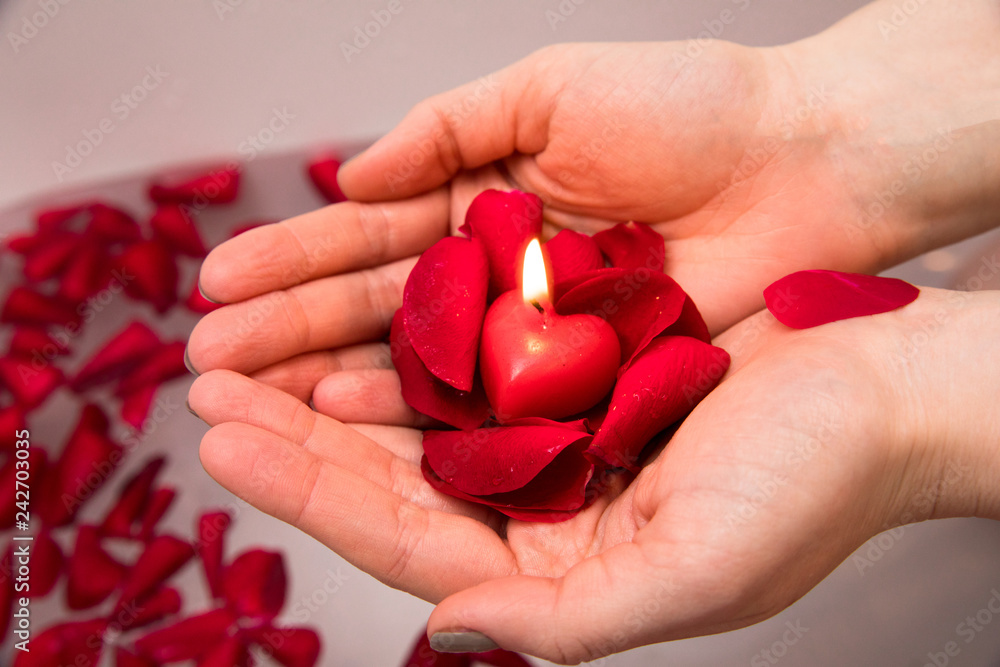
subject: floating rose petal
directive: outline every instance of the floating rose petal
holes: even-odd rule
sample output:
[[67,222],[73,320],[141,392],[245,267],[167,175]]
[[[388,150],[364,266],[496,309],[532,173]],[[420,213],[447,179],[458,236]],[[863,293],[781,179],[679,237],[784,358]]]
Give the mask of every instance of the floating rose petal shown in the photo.
[[604,267],[604,259],[600,249],[593,238],[568,229],[563,229],[544,244],[553,270],[556,297],[561,296],[562,292],[560,285],[577,279],[587,273]]
[[217,609],[212,611],[183,619],[171,625],[146,634],[135,641],[135,648],[140,655],[148,657],[158,662],[175,662],[197,658],[226,639],[230,629],[237,619],[228,609]]
[[194,257],[203,257],[207,254],[207,250],[193,219],[184,206],[176,205],[163,205],[156,210],[150,220],[150,225],[156,238],[162,241],[174,252]]
[[115,667],[159,667],[156,662],[139,656],[120,647],[116,647]]
[[246,631],[246,635],[249,640],[263,648],[265,653],[273,657],[277,662],[286,667],[313,667],[317,662],[321,647],[319,635],[312,628],[298,627],[285,627],[263,626]]
[[432,374],[458,389],[468,392],[472,389],[477,360],[481,330],[486,308],[486,293],[489,280],[486,255],[481,242],[457,237],[446,237],[424,252],[412,270],[404,288],[403,301],[403,324],[417,354]]
[[693,338],[682,336],[659,337],[636,357],[629,368],[621,376],[614,390],[608,414],[589,449],[590,453],[610,465],[635,471],[642,450],[652,437],[684,416],[717,385],[729,367],[730,358],[726,351]]
[[206,314],[222,307],[224,304],[212,302],[206,298],[201,291],[197,280],[195,280],[188,297],[185,301],[185,306],[193,312],[200,314]]
[[[16,494],[17,488],[17,458],[10,456],[0,469],[0,530],[14,527],[16,513],[20,510],[17,506],[18,498]],[[47,456],[45,450],[33,442],[31,447],[28,451],[28,463],[29,479],[20,481],[29,485],[29,489],[34,488],[41,488],[47,464]],[[3,437],[14,439],[11,434]],[[3,573],[7,570],[0,570],[0,579]],[[16,446],[12,443],[11,450]]]
[[400,376],[402,396],[406,403],[423,414],[460,429],[471,429],[480,426],[488,417],[489,405],[478,377],[474,382],[472,391],[468,392],[459,390],[439,379],[429,372],[418,357],[406,334],[402,321],[403,316],[400,308],[394,316],[390,334],[390,349],[395,367]]
[[339,203],[347,200],[337,181],[337,175],[342,162],[332,155],[324,155],[310,162],[307,169],[308,176],[321,195],[330,203]]
[[170,535],[160,535],[150,541],[133,566],[125,583],[122,592],[116,605],[116,609],[121,609],[158,587],[167,579],[184,566],[194,555],[194,549],[189,543]]
[[225,639],[220,643],[211,648],[198,659],[195,667],[235,667],[243,663],[247,657],[247,649],[240,637],[232,636]]
[[152,406],[158,386],[154,384],[140,387],[123,396],[120,414],[123,421],[135,429],[140,431],[148,415]]
[[630,222],[626,224],[620,224],[596,234],[592,237],[614,267],[632,270],[645,270],[655,273],[662,273],[665,265],[665,245],[663,237],[647,225],[643,223]]
[[137,628],[154,623],[178,612],[181,607],[181,598],[179,593],[176,589],[168,587],[161,587],[152,593],[139,599],[130,607],[128,614],[119,614],[118,618],[122,619],[122,630],[128,630]]
[[68,354],[70,350],[64,343],[51,336],[44,329],[35,327],[18,327],[11,338],[9,346],[9,353],[17,356],[35,359],[36,357],[49,360],[57,356]]
[[74,302],[80,302],[108,286],[112,276],[109,266],[110,260],[106,251],[96,240],[84,240],[79,246],[62,274],[60,280],[59,293],[64,299]]
[[61,549],[51,536],[50,531],[43,529],[36,537],[30,551],[30,588],[28,592],[29,597],[40,598],[49,594],[55,585],[62,571],[65,560]]
[[8,356],[0,358],[0,383],[6,386],[19,404],[29,411],[39,406],[64,381],[62,371],[47,360],[41,357],[34,359],[23,357],[14,357]]
[[138,366],[121,380],[114,392],[121,397],[148,385],[157,385],[176,378],[189,375],[184,359],[186,345],[185,341],[175,341],[162,345]]
[[152,458],[136,473],[127,480],[122,486],[116,502],[106,515],[100,527],[102,535],[128,538],[133,536],[133,527],[139,520],[148,505],[154,482],[165,462],[165,458],[161,456]]
[[909,304],[919,296],[919,288],[899,279],[823,270],[797,271],[765,287],[764,294],[766,306],[776,319],[787,326],[798,329],[808,328],[839,320],[887,312]]
[[74,610],[90,608],[102,602],[120,585],[128,569],[109,555],[101,546],[99,532],[96,526],[84,525],[79,527],[73,552],[69,559],[66,594],[67,606]]
[[38,233],[20,234],[13,235],[7,238],[4,244],[11,252],[25,256],[29,255],[36,250],[41,248],[48,242],[52,235],[51,233],[36,232]]
[[88,202],[64,207],[40,210],[36,215],[36,225],[39,232],[45,234],[66,229],[74,219],[80,220],[84,217],[84,212],[94,204]]
[[212,597],[217,599],[223,597],[223,568],[224,540],[225,534],[231,524],[231,517],[226,511],[208,512],[201,515],[198,520],[198,536],[197,551],[202,563],[205,576]]
[[140,540],[147,541],[152,539],[156,526],[168,510],[176,496],[175,489],[168,487],[163,487],[155,491],[150,499],[149,506],[143,517],[138,537]]
[[17,656],[14,662],[14,667],[52,667],[58,665],[95,665],[99,664],[107,621],[99,618],[90,620],[62,623],[51,627],[31,638],[29,652],[16,651]]
[[123,210],[99,202],[87,207],[91,217],[86,229],[86,233],[105,243],[130,242],[139,240],[143,234],[135,219]]
[[124,276],[123,285],[125,292],[134,298],[150,302],[161,313],[166,312],[177,300],[178,269],[175,260],[163,243],[156,241],[140,241],[129,246],[114,260],[120,273]]
[[94,386],[122,378],[141,363],[149,358],[163,346],[158,336],[146,325],[139,321],[132,321],[103,345],[77,374],[70,384],[71,388],[76,392],[84,391]]
[[81,235],[68,232],[51,233],[44,243],[27,254],[23,267],[23,271],[25,278],[32,282],[40,282],[58,275],[68,263],[82,241]]
[[704,322],[690,298],[674,280],[664,274],[635,272],[625,269],[604,269],[580,276],[578,284],[570,288],[556,304],[556,310],[561,314],[587,313],[605,318],[618,333],[622,351],[622,359],[625,366],[657,336],[669,331],[672,335],[689,335],[708,342],[709,334]]
[[0,314],[0,321],[14,324],[30,326],[43,326],[55,325],[65,327],[68,331],[79,326],[81,315],[77,313],[75,306],[58,298],[44,295],[23,286],[19,286],[11,290]]
[[225,168],[212,170],[194,177],[153,183],[149,189],[148,195],[156,204],[184,204],[200,206],[210,204],[221,204],[233,202],[238,194],[241,168],[237,166],[228,166]]
[[493,300],[502,293],[518,287],[520,275],[520,259],[530,239],[540,237],[542,226],[542,201],[537,195],[516,191],[486,190],[478,195],[471,203],[466,214],[465,223],[460,230],[471,237],[482,241],[486,254],[490,279],[488,299]]
[[278,614],[285,601],[287,582],[283,559],[280,553],[256,549],[241,553],[225,570],[223,576],[223,589],[225,597],[231,607],[238,615],[252,619],[269,621]]

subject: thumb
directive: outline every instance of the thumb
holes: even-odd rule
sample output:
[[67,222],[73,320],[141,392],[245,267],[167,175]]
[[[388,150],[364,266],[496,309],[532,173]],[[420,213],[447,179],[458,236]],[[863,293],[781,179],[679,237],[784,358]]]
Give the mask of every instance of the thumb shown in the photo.
[[669,576],[651,571],[649,563],[636,544],[621,544],[606,552],[578,563],[563,576],[555,578],[519,575],[491,580],[452,595],[442,601],[430,616],[427,629],[434,647],[445,651],[450,644],[467,651],[488,650],[491,646],[468,646],[469,631],[481,633],[504,649],[522,652],[563,664],[574,664],[665,639],[664,624],[678,608],[678,587]]

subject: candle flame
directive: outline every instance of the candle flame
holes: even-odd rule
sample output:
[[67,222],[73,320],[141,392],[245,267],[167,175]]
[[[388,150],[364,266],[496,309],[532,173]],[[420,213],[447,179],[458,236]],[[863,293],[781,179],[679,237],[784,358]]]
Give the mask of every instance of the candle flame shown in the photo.
[[524,257],[522,273],[522,293],[525,304],[541,302],[549,300],[548,282],[544,258],[538,239],[533,239],[527,247]]

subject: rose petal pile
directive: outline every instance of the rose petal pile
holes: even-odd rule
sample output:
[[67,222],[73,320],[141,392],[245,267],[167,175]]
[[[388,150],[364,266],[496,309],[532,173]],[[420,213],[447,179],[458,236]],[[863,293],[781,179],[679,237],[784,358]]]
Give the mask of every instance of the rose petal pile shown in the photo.
[[663,238],[642,223],[621,224],[590,237],[565,229],[544,244],[551,264],[554,308],[558,315],[591,314],[606,319],[618,336],[622,354],[616,382],[611,392],[586,412],[560,421],[531,417],[501,422],[487,400],[479,375],[480,342],[486,310],[500,294],[519,287],[519,258],[529,240],[542,236],[542,205],[539,197],[521,192],[488,190],[471,203],[460,236],[444,238],[422,254],[405,285],[402,305],[393,318],[390,336],[392,356],[401,381],[402,396],[410,406],[454,429],[427,430],[423,437],[423,473],[433,487],[451,496],[489,506],[514,519],[551,522],[569,519],[595,497],[594,488],[606,469],[623,468],[636,472],[649,439],[684,417],[723,377],[731,361],[726,351],[711,345],[708,330],[693,301],[676,282],[663,273],[665,253]]

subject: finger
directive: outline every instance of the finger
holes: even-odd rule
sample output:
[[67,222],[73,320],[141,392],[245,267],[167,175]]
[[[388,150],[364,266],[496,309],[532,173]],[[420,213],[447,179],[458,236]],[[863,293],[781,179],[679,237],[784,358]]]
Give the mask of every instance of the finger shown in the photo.
[[[511,572],[516,565],[498,534],[482,523],[456,514],[425,509],[359,475],[355,466],[342,467],[323,460],[313,452],[271,432],[245,423],[225,422],[207,431],[199,451],[205,468],[219,483],[259,509],[302,529],[363,570],[387,584],[432,601],[486,579]],[[364,439],[361,435],[344,426],[341,439]]]
[[414,107],[395,129],[341,168],[338,179],[347,197],[360,200],[380,200],[406,197],[432,189],[446,182],[461,169],[475,168],[517,152],[532,154],[540,151],[545,147],[552,102],[562,83],[554,77],[540,76],[536,66],[543,57],[537,53],[498,72],[426,100]]
[[305,353],[277,363],[252,373],[250,377],[258,381],[281,390],[306,403],[310,400],[317,385],[323,378],[335,373],[351,370],[384,369],[393,368],[388,346],[380,343],[371,343],[352,346],[346,348]]
[[373,423],[420,428],[430,427],[434,422],[406,404],[401,395],[399,375],[393,370],[370,369],[368,370],[346,371],[327,376],[317,384],[313,396],[313,403],[316,410],[339,421],[353,423]]
[[411,200],[381,204],[362,204],[350,202],[325,207],[275,224],[262,226],[243,233],[212,250],[202,265],[198,284],[207,297],[219,302],[232,303],[322,277],[376,266],[418,254],[442,237],[448,230],[448,194],[444,189]]
[[307,352],[342,347],[375,339],[386,335],[394,312],[401,304],[403,287],[415,260],[411,258],[373,269],[320,279],[230,305],[207,314],[195,326],[188,343],[188,360],[198,372],[222,368],[248,373]]

